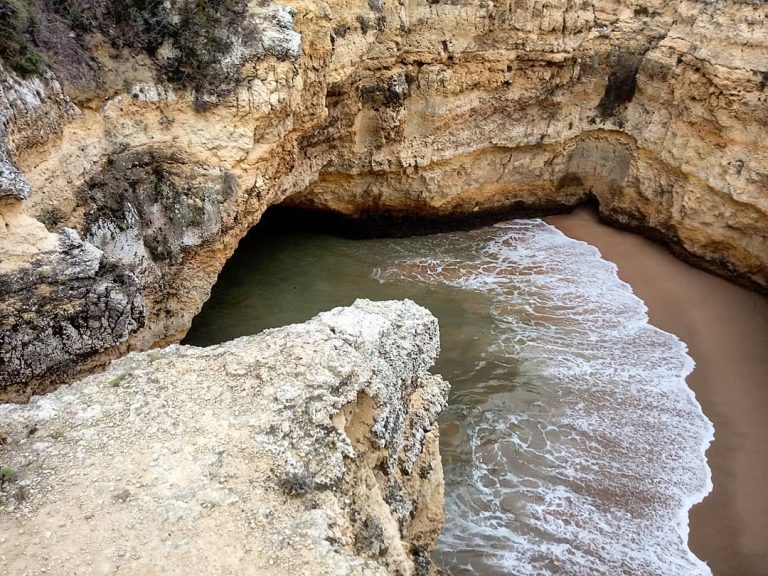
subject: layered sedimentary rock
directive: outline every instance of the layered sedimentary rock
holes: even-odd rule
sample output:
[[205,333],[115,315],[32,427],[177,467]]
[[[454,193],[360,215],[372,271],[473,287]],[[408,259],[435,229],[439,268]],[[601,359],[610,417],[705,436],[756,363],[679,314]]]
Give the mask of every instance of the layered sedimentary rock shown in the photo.
[[204,349],[174,345],[160,351],[131,354],[115,362],[106,371],[20,405],[0,405],[4,445],[0,445],[0,507],[0,566],[6,574],[181,574],[240,574],[379,574],[424,575],[436,572],[429,558],[443,524],[443,484],[436,419],[446,403],[448,384],[428,371],[439,352],[437,320],[414,302],[359,302],[327,312],[306,323],[285,327]]
[[[167,42],[152,54],[117,46],[99,31],[67,35],[74,48],[50,54],[50,69],[26,80],[5,69],[0,80],[0,179],[2,252],[0,374],[4,397],[23,397],[55,376],[183,334],[236,243],[270,205],[280,203],[356,216],[372,214],[435,219],[562,210],[594,197],[605,219],[660,239],[697,264],[757,288],[768,288],[768,58],[767,6],[764,2],[731,0],[662,2],[483,0],[330,0],[322,2],[247,3],[248,36],[239,31],[215,77],[225,78],[225,89],[175,83],[164,74],[175,48]],[[38,274],[34,286],[17,280],[45,267],[40,259],[60,258],[59,269],[68,268],[73,238],[98,251],[101,264],[79,280],[85,293],[110,293],[97,307],[84,307],[50,275]],[[78,54],[78,66],[66,66],[69,53]],[[46,224],[31,234],[30,218]],[[20,300],[31,310],[19,315]]]

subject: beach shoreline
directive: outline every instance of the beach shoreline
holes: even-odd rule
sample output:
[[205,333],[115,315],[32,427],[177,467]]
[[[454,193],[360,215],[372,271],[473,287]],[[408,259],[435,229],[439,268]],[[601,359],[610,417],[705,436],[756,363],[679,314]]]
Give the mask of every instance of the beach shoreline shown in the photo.
[[687,344],[696,366],[687,381],[715,428],[715,439],[707,452],[714,488],[704,500],[691,509],[689,517],[689,546],[698,557],[707,562],[716,576],[768,576],[768,492],[765,488],[768,475],[768,297],[748,290],[682,262],[660,245],[638,235],[616,229],[600,222],[595,209],[581,208],[570,214],[548,217],[544,219],[572,238],[585,241],[599,249],[603,257],[618,266],[619,275],[646,304],[651,324],[676,335]]

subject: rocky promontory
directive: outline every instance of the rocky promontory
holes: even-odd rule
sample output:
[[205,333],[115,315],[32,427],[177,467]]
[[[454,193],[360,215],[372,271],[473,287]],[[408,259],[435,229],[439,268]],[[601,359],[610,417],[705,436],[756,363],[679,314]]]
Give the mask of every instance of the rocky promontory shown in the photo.
[[443,482],[436,421],[446,402],[448,383],[428,372],[439,352],[438,322],[429,312],[410,301],[376,302],[359,300],[352,306],[323,313],[303,324],[284,327],[203,349],[176,345],[144,353],[134,353],[112,363],[109,369],[21,405],[0,405],[2,481],[0,488],[0,570],[5,574],[190,574],[377,574],[424,575],[436,572],[430,558],[443,523]]

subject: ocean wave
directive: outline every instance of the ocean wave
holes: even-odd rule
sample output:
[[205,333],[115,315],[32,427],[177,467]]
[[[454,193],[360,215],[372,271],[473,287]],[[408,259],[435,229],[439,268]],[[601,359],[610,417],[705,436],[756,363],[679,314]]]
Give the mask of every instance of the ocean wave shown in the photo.
[[705,453],[714,431],[685,380],[695,366],[683,341],[650,325],[645,305],[618,276],[616,265],[602,259],[596,247],[571,239],[541,220],[520,220],[466,233],[438,235],[411,242],[391,260],[374,271],[381,282],[408,281],[459,288],[489,295],[494,319],[490,344],[477,361],[478,372],[454,394],[445,420],[442,449],[445,461],[447,522],[440,541],[439,559],[453,574],[588,575],[708,575],[712,572],[688,549],[688,510],[712,489]]

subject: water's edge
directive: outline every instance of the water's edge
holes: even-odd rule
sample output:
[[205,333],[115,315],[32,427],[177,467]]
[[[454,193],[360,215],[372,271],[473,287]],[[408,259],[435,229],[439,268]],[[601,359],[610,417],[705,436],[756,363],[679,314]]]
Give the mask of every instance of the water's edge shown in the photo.
[[323,309],[347,303],[345,299],[409,297],[431,309],[441,321],[444,348],[438,369],[455,387],[441,430],[446,476],[447,521],[438,557],[452,573],[509,574],[640,574],[711,574],[687,547],[689,509],[707,495],[713,486],[705,453],[714,433],[686,380],[694,366],[683,341],[649,324],[646,306],[618,276],[618,269],[590,245],[570,238],[541,220],[519,220],[481,229],[416,238],[353,241],[319,235],[279,236],[239,251],[186,340],[194,344],[209,343],[272,326],[302,320]]

